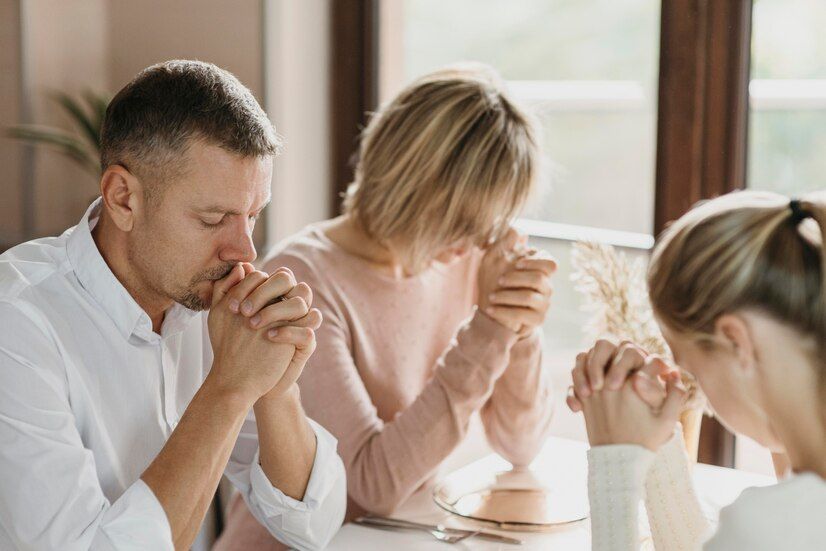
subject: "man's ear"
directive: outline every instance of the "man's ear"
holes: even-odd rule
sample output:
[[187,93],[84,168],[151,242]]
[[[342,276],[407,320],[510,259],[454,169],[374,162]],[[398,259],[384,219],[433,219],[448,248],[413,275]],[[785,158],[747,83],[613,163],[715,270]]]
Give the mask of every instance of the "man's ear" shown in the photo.
[[140,214],[140,210],[143,206],[142,196],[143,198],[142,185],[138,178],[123,166],[115,164],[108,166],[102,175],[100,184],[103,203],[111,219],[120,230],[126,232],[131,231],[134,225],[136,216]]
[[727,351],[735,356],[740,367],[747,371],[755,367],[757,360],[757,349],[751,328],[746,319],[741,316],[733,314],[724,314],[715,322],[715,337],[724,347]]

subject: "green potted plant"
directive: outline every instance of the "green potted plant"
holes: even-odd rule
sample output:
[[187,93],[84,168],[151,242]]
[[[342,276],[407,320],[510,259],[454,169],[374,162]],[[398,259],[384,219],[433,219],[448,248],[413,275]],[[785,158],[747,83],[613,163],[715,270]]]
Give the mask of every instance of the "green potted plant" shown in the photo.
[[71,119],[76,127],[77,132],[73,133],[60,128],[30,124],[10,126],[7,130],[7,136],[35,145],[46,146],[70,158],[96,179],[100,177],[99,155],[100,147],[100,132],[109,97],[103,94],[87,91],[78,100],[65,93],[57,92],[51,96]]

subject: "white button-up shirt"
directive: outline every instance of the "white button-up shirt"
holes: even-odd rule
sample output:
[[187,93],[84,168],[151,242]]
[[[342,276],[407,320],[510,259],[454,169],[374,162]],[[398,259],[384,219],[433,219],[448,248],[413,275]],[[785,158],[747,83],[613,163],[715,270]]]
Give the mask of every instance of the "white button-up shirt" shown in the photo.
[[[176,305],[167,312],[159,335],[153,332],[150,319],[107,267],[90,234],[100,209],[99,200],[92,204],[80,223],[60,236],[27,242],[0,255],[0,549],[84,550],[89,549],[173,549],[170,526],[160,503],[140,477],[164,445],[209,370],[213,359],[205,315]],[[242,494],[255,517],[280,540],[299,549],[324,547],[341,525],[347,504],[344,467],[336,452],[336,440],[318,424],[311,422],[317,438],[317,450],[306,494],[300,503],[273,487],[258,463],[258,436],[252,412],[245,422],[225,473]]]

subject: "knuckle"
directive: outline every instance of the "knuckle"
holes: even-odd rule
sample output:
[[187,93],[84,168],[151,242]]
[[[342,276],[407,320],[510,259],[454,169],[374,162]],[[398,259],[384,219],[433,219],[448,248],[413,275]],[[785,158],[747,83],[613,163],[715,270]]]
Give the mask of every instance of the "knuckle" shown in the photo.
[[299,309],[301,311],[305,313],[309,312],[309,307],[304,297],[295,297],[296,301],[296,305]]
[[294,280],[291,273],[288,273],[284,271],[279,271],[270,276],[272,280],[276,283],[281,285],[285,285],[294,286]]
[[617,349],[617,345],[611,340],[606,338],[600,338],[596,343],[594,348],[596,353],[609,353],[614,351]]
[[299,282],[296,286],[298,293],[303,296],[308,297],[312,297],[312,289],[307,283],[303,282]]

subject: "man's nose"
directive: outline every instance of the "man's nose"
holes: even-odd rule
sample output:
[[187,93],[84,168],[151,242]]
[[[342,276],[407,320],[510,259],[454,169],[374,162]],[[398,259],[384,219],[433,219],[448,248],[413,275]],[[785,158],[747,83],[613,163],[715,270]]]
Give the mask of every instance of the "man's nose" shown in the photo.
[[221,250],[220,257],[222,261],[231,262],[252,262],[256,259],[257,255],[252,235],[254,226],[251,221],[244,220],[235,226],[232,234],[224,245]]

